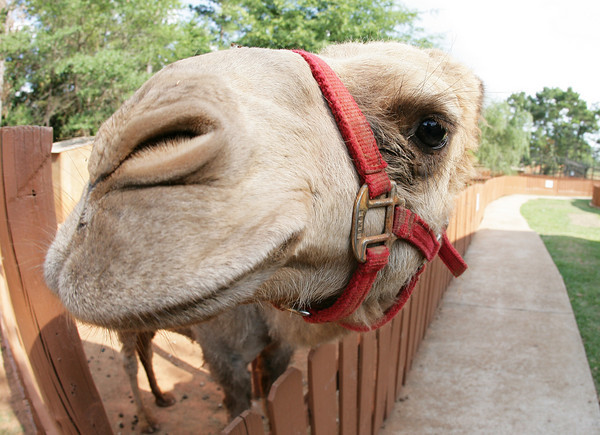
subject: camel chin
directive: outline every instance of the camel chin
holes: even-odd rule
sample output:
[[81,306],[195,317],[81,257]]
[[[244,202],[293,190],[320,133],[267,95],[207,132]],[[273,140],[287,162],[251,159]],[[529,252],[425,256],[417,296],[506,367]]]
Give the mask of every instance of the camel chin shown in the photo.
[[[59,230],[46,258],[45,275],[48,285],[75,316],[87,322],[111,328],[127,330],[170,328],[206,320],[234,306],[256,302],[264,306],[311,306],[333,298],[345,287],[356,265],[350,242],[353,203],[361,183],[326,102],[305,61],[292,51],[238,48],[177,61],[152,77],[99,129],[89,162],[90,184],[69,218]],[[328,47],[321,55],[342,80],[368,120],[392,177],[407,205],[439,233],[449,221],[455,195],[461,190],[472,169],[470,153],[477,145],[482,83],[466,68],[437,50],[423,50],[397,43],[349,44]],[[391,249],[389,265],[381,272],[363,306],[347,321],[370,323],[394,302],[399,287],[410,279],[423,262],[419,252],[406,243],[396,242]],[[323,341],[340,333],[339,325],[312,326],[270,307],[269,322],[284,335],[302,336],[302,342]],[[366,231],[377,232],[382,224],[382,213],[373,212],[367,216]],[[285,333],[287,321],[297,333]]]

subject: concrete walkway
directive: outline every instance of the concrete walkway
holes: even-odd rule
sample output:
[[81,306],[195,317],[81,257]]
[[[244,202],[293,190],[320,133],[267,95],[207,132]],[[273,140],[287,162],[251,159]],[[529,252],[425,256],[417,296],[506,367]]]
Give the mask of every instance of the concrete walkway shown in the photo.
[[401,397],[405,400],[397,404],[381,434],[600,434],[600,410],[589,366],[562,278],[538,235],[530,229],[519,211],[521,205],[532,197],[515,195],[502,198],[490,204],[465,258],[470,268],[463,276],[451,284],[418,352]]

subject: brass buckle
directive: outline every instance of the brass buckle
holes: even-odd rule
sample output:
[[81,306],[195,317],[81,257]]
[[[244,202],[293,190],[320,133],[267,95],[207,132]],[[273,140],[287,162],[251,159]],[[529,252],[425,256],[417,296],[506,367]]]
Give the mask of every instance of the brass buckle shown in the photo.
[[[360,189],[354,205],[351,235],[352,246],[355,257],[361,263],[366,262],[366,250],[369,245],[384,243],[388,248],[397,238],[393,233],[394,210],[396,205],[405,206],[405,200],[398,198],[396,183],[392,181],[390,191],[374,199],[370,199],[368,187],[365,183]],[[380,208],[385,206],[385,225],[382,233],[374,235],[365,236],[365,220],[367,212],[373,208]]]

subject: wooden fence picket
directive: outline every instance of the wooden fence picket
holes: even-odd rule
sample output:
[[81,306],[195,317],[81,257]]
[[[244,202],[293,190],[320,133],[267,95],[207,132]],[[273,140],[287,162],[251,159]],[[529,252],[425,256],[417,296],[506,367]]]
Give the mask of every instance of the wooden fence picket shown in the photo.
[[387,368],[388,372],[388,383],[385,415],[388,416],[392,413],[396,398],[396,387],[397,381],[396,379],[398,370],[399,360],[401,325],[402,314],[398,314],[391,322],[390,351],[390,362]]
[[401,312],[400,327],[399,347],[398,354],[398,363],[396,368],[397,372],[396,375],[395,396],[396,402],[400,397],[402,385],[404,384],[406,368],[408,345],[408,335],[410,311],[411,300],[410,298]]
[[377,364],[376,369],[375,398],[373,416],[373,433],[377,433],[383,422],[386,408],[387,390],[390,386],[389,381],[389,369],[391,357],[390,347],[391,331],[391,324],[388,323],[377,330]]
[[426,270],[423,274],[422,281],[422,302],[420,311],[418,317],[419,322],[418,327],[417,336],[419,346],[425,333],[427,317],[427,313],[429,306],[431,302],[432,293],[430,289],[432,274],[431,264],[428,264]]
[[368,435],[372,433],[373,407],[374,398],[375,374],[377,354],[376,332],[372,331],[367,333],[362,334],[359,349],[359,377],[358,400],[358,435]]
[[408,345],[406,369],[410,371],[412,364],[413,357],[416,351],[417,345],[417,336],[418,316],[420,308],[421,298],[421,283],[419,282],[415,287],[414,291],[411,297],[411,301],[409,317],[408,338]]
[[222,432],[223,435],[264,435],[264,428],[261,416],[253,411],[247,410],[233,420]]
[[235,417],[221,433],[223,435],[250,435],[246,427],[244,419],[240,416]]
[[424,334],[426,331],[426,329],[432,319],[433,313],[437,305],[437,292],[438,282],[439,278],[437,265],[438,257],[436,257],[428,266],[428,273],[430,277],[428,287],[428,303],[426,304],[426,308],[424,322]]
[[267,399],[267,412],[272,432],[276,435],[306,435],[308,428],[307,410],[305,405],[302,381],[302,374],[297,368],[291,367],[273,383]]
[[259,414],[250,411],[246,411],[240,415],[245,423],[248,435],[264,435],[264,428],[262,418]]
[[339,399],[340,427],[339,431],[341,435],[357,435],[358,413],[357,414],[358,401],[358,354],[359,334],[353,333],[344,337],[339,344],[339,358],[338,362],[339,366]]
[[313,435],[328,435],[333,433],[337,433],[337,417],[338,413],[337,400],[337,346],[333,343],[327,343],[311,350],[308,357],[308,382],[309,390],[308,397],[310,421]]
[[112,430],[90,372],[76,326],[57,299],[46,287],[41,273],[46,250],[56,229],[50,153],[52,142],[52,129],[42,127],[5,127],[0,130],[0,248],[2,256],[3,300],[10,300],[12,307],[3,307],[3,323],[15,321],[8,327],[17,332],[18,341],[11,339],[8,344],[15,355],[22,357],[16,360],[21,379],[35,379],[37,385],[25,384],[25,393],[33,407],[34,418],[42,427],[38,430],[50,433],[92,433],[111,434]]

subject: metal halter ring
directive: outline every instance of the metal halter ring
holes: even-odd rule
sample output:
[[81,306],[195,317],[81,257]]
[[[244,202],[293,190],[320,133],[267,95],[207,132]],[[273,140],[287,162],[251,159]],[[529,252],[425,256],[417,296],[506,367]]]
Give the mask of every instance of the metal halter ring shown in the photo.
[[[369,194],[368,186],[365,184],[361,187],[357,195],[354,206],[352,222],[351,237],[353,251],[356,258],[360,263],[366,262],[366,251],[369,245],[378,244],[385,244],[388,248],[397,238],[393,233],[394,212],[397,205],[404,206],[406,200],[398,198],[396,183],[392,181],[390,191],[374,199],[370,199]],[[365,220],[367,212],[371,209],[385,207],[385,225],[382,233],[374,235],[365,235]]]

